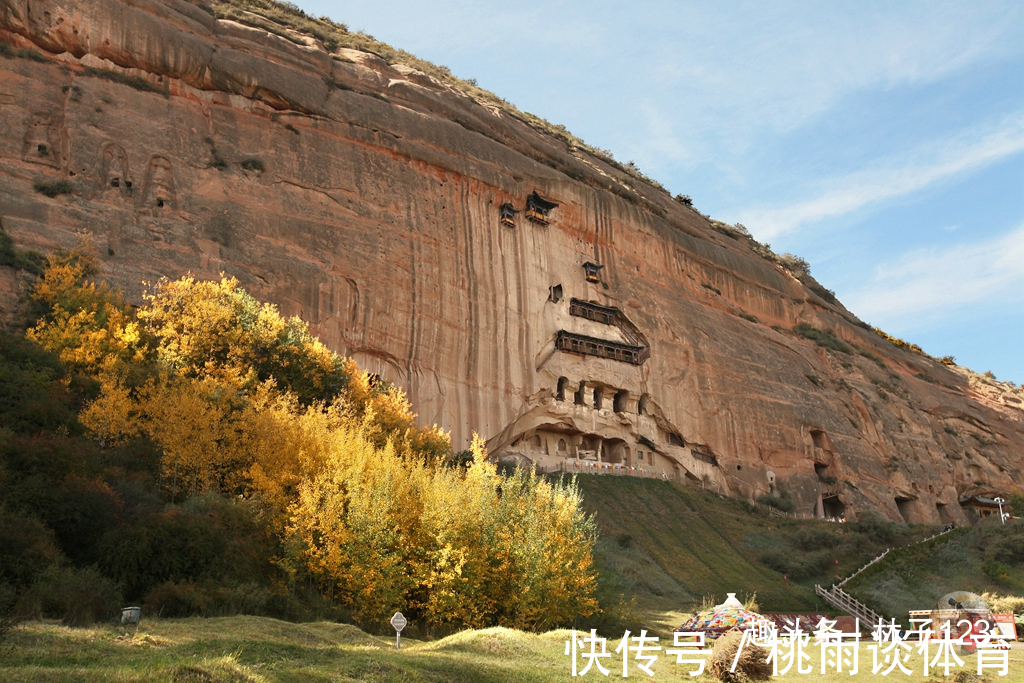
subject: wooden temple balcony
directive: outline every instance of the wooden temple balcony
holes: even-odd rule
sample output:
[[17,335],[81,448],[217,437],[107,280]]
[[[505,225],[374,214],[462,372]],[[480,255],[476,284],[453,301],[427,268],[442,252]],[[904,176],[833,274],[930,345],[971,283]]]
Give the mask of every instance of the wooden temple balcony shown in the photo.
[[541,197],[535,191],[527,197],[524,214],[528,220],[544,225],[549,225],[548,213],[559,205]]
[[556,349],[568,352],[605,358],[635,365],[639,365],[649,357],[649,349],[639,346],[634,346],[572,333],[562,330],[557,335],[555,342]]
[[582,317],[600,323],[610,325],[616,325],[618,321],[619,311],[617,308],[603,306],[583,301],[573,298],[570,302],[569,314],[573,316]]
[[537,223],[548,226],[549,222],[547,215],[538,210],[530,208],[527,208],[524,213],[526,218],[531,221]]

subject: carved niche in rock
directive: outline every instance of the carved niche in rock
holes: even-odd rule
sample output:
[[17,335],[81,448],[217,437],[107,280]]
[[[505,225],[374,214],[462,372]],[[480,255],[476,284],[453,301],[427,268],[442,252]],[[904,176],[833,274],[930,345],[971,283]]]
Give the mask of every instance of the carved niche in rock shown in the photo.
[[63,151],[61,143],[59,116],[45,112],[37,112],[32,114],[27,124],[22,147],[22,157],[24,161],[59,168],[63,168]]
[[102,144],[100,158],[100,167],[97,175],[99,179],[95,194],[99,197],[131,197],[133,190],[133,181],[130,174],[127,151],[120,145],[112,141]]
[[140,209],[175,209],[177,200],[175,186],[173,167],[169,159],[161,155],[152,155],[149,160],[140,199]]

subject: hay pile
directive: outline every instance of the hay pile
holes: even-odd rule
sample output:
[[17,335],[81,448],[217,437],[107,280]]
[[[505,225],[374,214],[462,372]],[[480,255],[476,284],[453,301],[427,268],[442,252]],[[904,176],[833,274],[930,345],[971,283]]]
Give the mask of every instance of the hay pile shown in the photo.
[[754,646],[749,643],[745,643],[734,673],[731,669],[736,655],[737,650],[742,640],[742,633],[738,631],[730,631],[717,640],[714,646],[712,654],[709,658],[707,669],[709,673],[725,683],[741,683],[745,681],[768,680],[772,675],[774,667],[766,661],[769,655],[769,649]]

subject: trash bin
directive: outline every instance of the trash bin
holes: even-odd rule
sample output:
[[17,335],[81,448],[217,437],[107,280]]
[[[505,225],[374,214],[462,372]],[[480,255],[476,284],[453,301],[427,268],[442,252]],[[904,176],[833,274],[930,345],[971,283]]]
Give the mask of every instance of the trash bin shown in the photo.
[[137,606],[122,608],[121,624],[136,624],[139,622],[141,614],[141,607]]

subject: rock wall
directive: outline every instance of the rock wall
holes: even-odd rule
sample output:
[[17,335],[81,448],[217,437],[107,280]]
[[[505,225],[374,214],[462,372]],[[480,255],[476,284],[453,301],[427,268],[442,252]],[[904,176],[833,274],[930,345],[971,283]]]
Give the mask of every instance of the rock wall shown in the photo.
[[[787,492],[803,512],[833,515],[875,509],[896,520],[965,522],[959,498],[1024,488],[1024,393],[892,345],[739,240],[715,230],[705,217],[604,161],[415,70],[354,50],[327,51],[310,36],[280,35],[222,19],[184,0],[0,0],[0,38],[14,49],[37,50],[43,60],[15,56],[0,60],[0,220],[19,246],[44,250],[71,245],[87,230],[105,260],[105,275],[138,300],[145,282],[190,272],[202,278],[235,275],[251,293],[305,319],[331,347],[406,390],[424,422],[441,424],[461,449],[475,430],[487,436],[493,454],[547,467],[618,464],[744,496]],[[644,359],[636,363],[558,348],[559,332],[643,348]],[[508,227],[499,220],[503,203],[521,211],[533,191],[557,204],[543,224],[517,212]],[[791,331],[800,322],[830,332],[868,354],[832,352]],[[572,299],[616,310],[610,323],[571,314]],[[72,192],[48,198],[33,185],[69,181]],[[586,262],[603,266],[595,283],[585,277]]]

